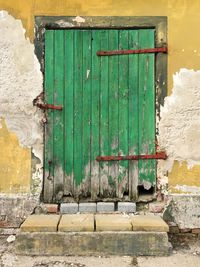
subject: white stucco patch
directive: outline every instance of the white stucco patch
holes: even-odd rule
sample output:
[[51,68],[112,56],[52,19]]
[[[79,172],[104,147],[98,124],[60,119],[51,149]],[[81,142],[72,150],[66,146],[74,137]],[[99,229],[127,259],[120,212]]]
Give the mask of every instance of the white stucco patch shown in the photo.
[[31,148],[35,156],[40,159],[41,164],[38,168],[42,166],[43,152],[42,128],[40,124],[40,121],[42,117],[42,113],[33,106],[32,101],[42,90],[43,79],[39,63],[34,53],[34,46],[24,35],[25,31],[20,20],[16,20],[5,11],[1,11],[0,20],[0,68],[0,118],[4,117],[9,130],[17,135],[18,138],[21,145],[25,147]]
[[165,98],[164,107],[161,108],[161,119],[159,125],[159,143],[160,147],[166,151],[168,156],[168,160],[162,163],[161,169],[166,171],[170,171],[173,165],[174,160],[177,160],[181,162],[186,161],[189,168],[196,164],[200,164],[200,71],[197,71],[185,69],[182,69],[177,73],[173,76],[174,84],[173,91],[171,95]]
[[77,23],[79,26],[80,24],[85,22],[85,19],[79,16],[77,16],[73,19],[72,20],[72,21]]
[[200,187],[195,186],[181,185],[176,185],[174,188],[181,191],[182,193],[195,194],[193,195],[197,194],[200,194]]

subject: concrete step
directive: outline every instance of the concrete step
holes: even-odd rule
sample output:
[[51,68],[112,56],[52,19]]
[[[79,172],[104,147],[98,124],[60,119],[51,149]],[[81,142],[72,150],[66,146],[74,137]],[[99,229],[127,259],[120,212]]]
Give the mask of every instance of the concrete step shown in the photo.
[[23,255],[98,255],[155,255],[168,255],[168,238],[167,233],[169,229],[167,224],[160,217],[151,215],[139,216],[141,215],[113,214],[67,214],[63,215],[30,215],[21,226],[21,230],[16,239],[16,253]]

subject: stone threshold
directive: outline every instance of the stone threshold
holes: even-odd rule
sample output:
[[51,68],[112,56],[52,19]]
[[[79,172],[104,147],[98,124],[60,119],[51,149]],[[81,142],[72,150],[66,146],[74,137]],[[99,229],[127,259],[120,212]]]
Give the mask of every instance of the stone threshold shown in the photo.
[[26,255],[93,255],[97,256],[102,255],[144,255],[155,256],[168,255],[169,246],[168,245],[168,237],[167,233],[169,229],[167,224],[159,216],[145,215],[111,214],[67,214],[63,215],[30,215],[21,226],[20,231],[16,238],[15,246],[17,254]]
[[75,214],[53,215],[34,215],[29,216],[21,226],[20,228],[22,232],[81,232],[88,231],[92,232],[99,231],[144,231],[165,232],[169,232],[169,227],[163,220],[160,216],[150,215],[140,215],[118,214]]
[[121,255],[137,256],[141,255],[148,256],[165,256],[169,255],[169,246],[167,232],[145,232],[123,231],[119,232],[113,231],[105,231],[103,232],[31,232],[22,232],[18,234],[15,243],[15,252],[20,255],[39,256],[64,256],[68,255],[79,256],[98,256]]

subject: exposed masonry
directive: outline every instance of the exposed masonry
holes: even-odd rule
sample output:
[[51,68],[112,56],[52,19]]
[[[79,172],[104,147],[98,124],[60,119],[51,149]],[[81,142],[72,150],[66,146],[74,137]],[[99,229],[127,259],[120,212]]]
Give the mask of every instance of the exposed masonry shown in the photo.
[[[164,107],[161,108],[161,119],[159,125],[159,136],[158,138],[160,147],[167,152],[168,158],[166,161],[160,161],[158,165],[158,176],[161,188],[167,183],[167,171],[171,171],[175,159],[180,162],[186,161],[188,165],[188,168],[200,164],[200,92],[200,71],[195,71],[186,69],[182,69],[173,76],[174,86],[172,94],[165,98]],[[188,190],[186,185],[183,189],[184,192],[199,193],[198,188],[188,188]]]
[[166,209],[163,215],[164,220],[165,220],[170,223],[175,223],[170,225],[178,225],[179,229],[187,229],[200,228],[200,220],[199,216],[200,212],[200,196],[198,195],[175,195],[177,196],[173,196],[170,203]]
[[[1,50],[0,59],[0,90],[1,94],[0,103],[0,119],[4,117],[9,130],[17,135],[21,146],[31,148],[35,157],[38,158],[40,163],[36,165],[36,169],[33,175],[33,179],[42,181],[43,141],[43,132],[41,124],[42,114],[37,108],[33,107],[32,100],[43,90],[42,86],[43,80],[42,74],[40,71],[40,65],[34,53],[34,46],[24,35],[25,31],[20,20],[16,20],[5,11],[0,11],[0,52]],[[38,184],[38,192],[35,193],[40,193],[41,188]],[[1,119],[0,121],[0,128],[1,126]]]

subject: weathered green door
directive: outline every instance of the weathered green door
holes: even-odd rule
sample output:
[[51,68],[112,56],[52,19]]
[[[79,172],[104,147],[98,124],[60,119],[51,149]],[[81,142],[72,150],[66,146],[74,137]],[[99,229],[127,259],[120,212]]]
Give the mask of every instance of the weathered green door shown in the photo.
[[46,30],[45,35],[45,101],[51,104],[64,106],[62,111],[54,110],[47,110],[47,122],[45,130],[45,162],[44,201],[64,201],[64,197],[72,197],[76,199],[88,198],[93,200],[104,199],[119,199],[134,200],[137,196],[137,185],[143,185],[147,189],[155,185],[156,175],[156,160],[143,160],[100,162],[95,161],[97,156],[123,155],[155,154],[155,99],[154,76],[154,54],[141,54],[106,56],[101,57],[96,55],[97,50],[110,50],[148,48],[154,48],[154,29],[86,29],[69,29],[67,30]]

